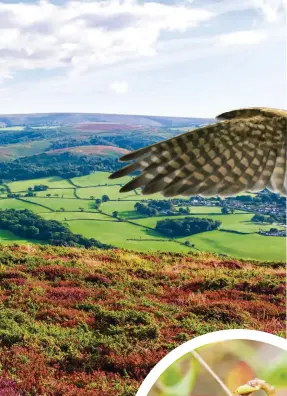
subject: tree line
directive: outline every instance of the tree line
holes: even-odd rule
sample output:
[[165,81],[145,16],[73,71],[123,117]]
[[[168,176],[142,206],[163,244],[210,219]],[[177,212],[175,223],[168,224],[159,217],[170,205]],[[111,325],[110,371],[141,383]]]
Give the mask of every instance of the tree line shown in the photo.
[[10,162],[0,163],[0,172],[1,178],[0,182],[4,180],[25,180],[44,177],[55,176],[59,176],[63,178],[74,178],[72,177],[87,175],[95,171],[105,171],[112,172],[120,167],[117,158],[100,157],[74,154],[67,152],[66,153],[56,154],[41,154],[28,157],[23,157]]
[[55,220],[46,220],[31,211],[26,209],[23,210],[8,209],[4,210],[0,210],[0,228],[10,231],[21,237],[47,242],[48,244],[60,246],[75,246],[88,248],[93,247],[101,248],[105,249],[110,248],[113,246],[104,244],[92,238],[86,238],[79,234],[72,233],[67,226]]
[[215,221],[211,219],[199,218],[192,218],[186,217],[182,219],[167,219],[158,221],[155,228],[157,231],[169,237],[183,237],[195,234],[218,229],[222,223],[219,221]]
[[134,206],[135,211],[140,214],[142,215],[149,216],[168,215],[172,216],[173,215],[178,215],[189,214],[189,210],[188,207],[184,208],[185,207],[180,207],[177,211],[173,201],[174,200],[150,200],[146,202],[137,202]]

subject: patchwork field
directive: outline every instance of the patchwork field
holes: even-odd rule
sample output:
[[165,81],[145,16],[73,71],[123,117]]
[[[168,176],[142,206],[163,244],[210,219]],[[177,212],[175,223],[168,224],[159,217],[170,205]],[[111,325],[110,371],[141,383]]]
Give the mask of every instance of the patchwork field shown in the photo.
[[[21,196],[17,199],[7,198],[7,194],[1,191],[0,208],[30,209],[47,219],[61,221],[68,225],[72,231],[114,246],[143,252],[152,251],[177,252],[204,251],[241,258],[273,261],[274,260],[286,260],[286,242],[284,237],[263,236],[258,234],[258,230],[268,230],[271,225],[251,223],[252,213],[236,211],[232,214],[222,215],[220,207],[190,206],[190,216],[220,220],[222,224],[219,230],[199,234],[183,238],[176,238],[170,239],[155,231],[156,222],[165,218],[181,218],[186,216],[178,216],[144,217],[135,211],[134,206],[137,202],[150,199],[165,199],[159,194],[145,196],[136,191],[124,194],[119,193],[120,186],[128,181],[129,177],[118,180],[109,180],[109,172],[98,172],[83,176],[65,180],[58,177],[52,177],[14,182],[8,183],[5,188]],[[27,197],[28,189],[41,184],[48,187],[46,191],[35,192],[36,196]],[[11,243],[20,238],[5,234],[1,234],[0,241],[4,243]],[[101,200],[104,195],[108,196],[107,201],[97,206],[95,200]]]
[[47,186],[52,189],[57,189],[70,188],[72,187],[70,183],[66,180],[63,180],[62,178],[54,176],[55,177],[50,177],[37,179],[29,180],[18,181],[12,182],[8,184],[10,190],[13,192],[27,191],[29,187],[33,187],[33,186],[42,184]]

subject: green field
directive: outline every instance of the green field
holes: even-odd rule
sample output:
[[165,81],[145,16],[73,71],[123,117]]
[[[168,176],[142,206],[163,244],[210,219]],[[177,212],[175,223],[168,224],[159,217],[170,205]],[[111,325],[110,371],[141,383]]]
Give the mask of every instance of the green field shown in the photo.
[[[59,199],[53,198],[37,198],[32,197],[32,198],[28,197],[30,198],[23,198],[31,203],[33,203],[44,206],[46,207],[53,211],[55,211],[63,209],[68,212],[70,211],[77,212],[82,212],[81,208],[85,211],[96,211],[94,208],[94,201],[92,200],[86,200],[58,198]],[[48,210],[44,210],[42,211],[46,211]]]
[[64,188],[60,189],[54,188],[52,189],[48,189],[50,190],[36,192],[36,196],[39,197],[43,198],[47,197],[47,195],[52,198],[75,198],[75,189],[73,188]]
[[[238,232],[251,234],[257,232],[259,228],[263,230],[269,230],[271,225],[259,225],[250,221],[254,214],[248,213],[237,214],[227,215],[222,215],[220,214],[216,215],[205,213],[204,216],[215,221],[217,220],[222,222],[221,229],[231,230],[235,230]],[[139,223],[139,224],[154,228],[158,220],[162,220],[162,217],[150,217],[152,218],[136,219],[135,222]],[[165,216],[164,218],[174,219],[174,216]],[[187,216],[178,216],[175,218],[183,218]],[[196,217],[201,217],[201,215],[197,213]],[[283,227],[276,227],[283,229]],[[210,209],[213,214],[212,208]]]
[[27,191],[29,187],[33,188],[35,185],[39,185],[41,184],[46,185],[50,188],[62,189],[63,188],[70,188],[74,187],[66,180],[63,180],[62,178],[54,176],[54,177],[41,178],[37,179],[20,181],[16,181],[14,182],[8,183],[8,187],[10,188],[11,192],[14,192]]
[[0,202],[0,209],[4,209],[2,210],[9,209],[14,209],[12,208],[19,210],[28,209],[34,211],[35,213],[39,213],[43,212],[43,208],[40,207],[30,203],[21,201],[16,199],[11,199],[13,198],[9,199],[1,199]]
[[[58,177],[52,177],[23,181],[12,182],[7,185],[12,193],[20,193],[20,199],[5,198],[5,192],[0,200],[0,208],[31,209],[46,219],[61,221],[68,225],[73,232],[82,234],[86,237],[92,237],[100,241],[117,247],[143,251],[169,251],[174,252],[205,251],[242,258],[248,258],[262,260],[286,260],[285,250],[286,244],[284,237],[278,237],[262,236],[257,233],[261,229],[269,229],[271,225],[262,225],[251,222],[252,213],[236,211],[232,214],[222,215],[220,207],[190,206],[190,216],[202,217],[222,221],[221,230],[203,233],[183,238],[168,239],[154,230],[157,221],[166,218],[181,218],[186,216],[143,217],[133,209],[136,202],[145,199],[165,199],[159,194],[148,196],[142,196],[139,191],[134,191],[124,194],[119,193],[120,186],[116,184],[117,180],[108,180],[108,172],[97,172],[86,176],[65,180]],[[38,184],[48,185],[48,190],[37,192],[35,197],[25,197],[29,187],[33,187]],[[10,233],[1,231],[0,242],[5,243],[24,241]],[[101,203],[99,210],[95,206],[95,199],[100,198],[107,194],[111,201]],[[119,219],[112,217],[114,211],[118,212]],[[188,241],[192,246],[188,247],[184,244]],[[128,178],[121,182],[128,182]]]
[[78,213],[72,212],[49,212],[45,213],[41,213],[43,217],[48,220],[67,221],[89,220],[98,220],[111,222],[113,219],[109,216],[96,212],[95,213],[87,212],[76,212]]
[[93,187],[79,188],[76,190],[79,197],[83,199],[90,199],[93,195],[94,199],[100,198],[104,195],[108,195],[108,197],[112,200],[133,199],[135,200],[137,196],[134,191],[127,193],[123,194],[119,193],[119,186],[106,186],[102,187],[101,186],[97,187]]
[[215,253],[219,253],[241,258],[252,258],[264,261],[286,260],[286,241],[284,237],[263,236],[256,234],[243,235],[219,231],[213,231],[199,234],[185,238],[180,238],[177,240],[182,241],[188,240],[197,247],[200,251],[207,251]]
[[[111,221],[105,222],[80,220],[69,222],[70,228],[73,232],[78,233],[90,238],[97,237],[98,240],[103,241],[108,244],[112,244],[122,248],[131,249],[142,251],[156,251],[187,252],[191,249],[171,241],[170,243],[166,238],[161,237],[157,232],[149,232],[146,228],[123,222]],[[152,239],[148,241],[141,241],[141,239]]]
[[39,243],[39,241],[29,240],[20,237],[16,235],[9,231],[5,230],[0,230],[0,244],[23,244],[31,242],[40,244]]
[[74,185],[81,187],[85,187],[101,185],[118,185],[127,183],[132,178],[128,176],[121,178],[123,179],[116,179],[112,180],[108,179],[109,173],[107,172],[95,172],[97,173],[92,173],[86,176],[72,178],[71,180]]

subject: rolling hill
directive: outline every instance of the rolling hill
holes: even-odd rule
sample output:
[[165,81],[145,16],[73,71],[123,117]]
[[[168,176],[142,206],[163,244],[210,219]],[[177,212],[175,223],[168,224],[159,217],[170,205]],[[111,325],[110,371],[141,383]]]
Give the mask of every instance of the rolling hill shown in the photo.
[[195,123],[204,124],[214,120],[210,118],[176,117],[146,116],[144,115],[129,115],[113,114],[91,113],[45,113],[41,114],[26,114],[0,115],[0,125],[8,127],[26,125],[30,126],[47,125],[69,125],[93,122],[125,124],[130,125],[139,125],[159,127],[182,127],[191,125]]

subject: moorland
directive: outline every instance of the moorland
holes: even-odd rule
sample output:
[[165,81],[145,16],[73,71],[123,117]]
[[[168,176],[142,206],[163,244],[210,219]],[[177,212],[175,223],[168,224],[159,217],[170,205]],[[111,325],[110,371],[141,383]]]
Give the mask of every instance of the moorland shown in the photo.
[[70,248],[27,244],[18,246],[0,246],[0,366],[0,393],[12,396],[23,395],[114,396],[134,396],[141,382],[155,364],[171,350],[193,337],[220,329],[249,328],[285,336],[285,264],[279,262],[261,263],[249,261],[224,259],[205,253],[182,254],[178,253],[138,253],[117,249],[111,250]]
[[172,349],[193,337],[220,329],[242,328],[257,329],[285,337],[285,318],[286,202],[282,196],[265,191],[258,194],[248,193],[227,199],[194,197],[166,200],[159,194],[144,197],[139,189],[122,195],[118,190],[129,178],[110,180],[109,175],[119,167],[118,157],[124,153],[175,135],[212,121],[207,119],[179,119],[166,117],[66,114],[0,116],[0,393],[12,396],[26,395],[105,396],[133,396],[140,383],[154,365]]

